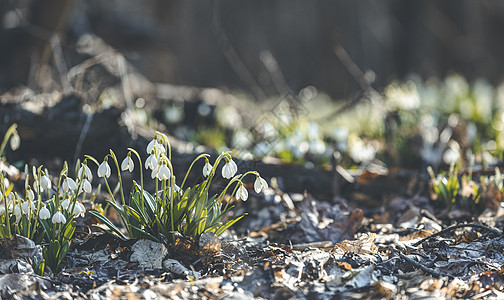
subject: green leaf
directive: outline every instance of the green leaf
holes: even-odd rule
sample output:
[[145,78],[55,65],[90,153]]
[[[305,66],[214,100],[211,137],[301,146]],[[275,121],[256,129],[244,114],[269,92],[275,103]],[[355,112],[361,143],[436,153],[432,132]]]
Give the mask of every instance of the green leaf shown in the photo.
[[40,276],[44,276],[43,275],[45,268],[45,264],[46,260],[45,259],[41,259],[43,260],[37,265],[35,269],[35,273]]
[[235,218],[229,220],[223,225],[216,230],[215,235],[219,236],[220,235],[226,231],[224,230],[226,230],[242,218],[247,214],[243,214]]
[[39,220],[44,230],[45,236],[47,237],[47,241],[50,241],[52,239],[51,228],[49,224],[48,224],[46,220]]
[[151,234],[142,229],[135,226],[131,225],[132,228],[141,234],[148,236],[149,238],[157,242],[160,242],[158,238],[155,237]]
[[99,213],[99,212],[91,210],[92,211],[89,211],[90,214],[97,218],[106,225],[109,229],[115,233],[120,237],[125,240],[127,240],[127,237],[110,221],[104,216]]
[[11,238],[11,235],[9,230],[7,226],[3,224],[0,224],[0,238]]
[[63,241],[68,241],[72,238],[73,234],[75,231],[76,226],[76,222],[74,221],[72,221],[67,223],[65,228],[64,230]]

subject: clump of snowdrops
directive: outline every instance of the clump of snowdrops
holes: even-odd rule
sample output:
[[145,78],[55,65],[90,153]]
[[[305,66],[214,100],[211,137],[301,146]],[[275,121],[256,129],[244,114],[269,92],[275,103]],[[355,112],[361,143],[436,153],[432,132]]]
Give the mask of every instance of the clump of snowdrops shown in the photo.
[[[91,185],[92,175],[87,165],[82,164],[74,179],[68,174],[68,167],[66,162],[56,181],[52,180],[48,171],[41,166],[32,168],[31,177],[28,166],[25,166],[24,194],[13,191],[14,186],[0,172],[0,238],[11,238],[16,234],[26,237],[42,245],[43,261],[31,261],[38,274],[43,274],[46,264],[53,272],[57,272],[61,263],[67,254],[76,225],[74,219],[85,214],[86,210],[82,202],[92,191]],[[20,140],[14,125],[6,132],[1,148],[2,152],[10,137],[10,145],[13,150],[18,148]]]
[[[224,201],[225,195],[230,191],[230,196],[243,201],[248,200],[248,191],[244,185],[243,180],[247,175],[255,176],[254,188],[257,193],[268,187],[266,180],[260,177],[259,173],[255,171],[249,171],[242,174],[237,174],[238,169],[229,152],[223,152],[211,165],[208,154],[202,154],[196,157],[189,167],[182,181],[177,184],[171,159],[171,147],[168,137],[158,131],[153,140],[148,144],[147,149],[148,158],[143,162],[138,152],[128,147],[127,155],[120,164],[115,154],[111,149],[101,162],[90,156],[85,157],[98,165],[97,175],[103,178],[110,197],[107,202],[119,215],[126,232],[122,231],[103,215],[96,211],[89,211],[107,227],[105,231],[111,234],[115,234],[124,239],[131,238],[146,238],[158,241],[168,238],[178,232],[185,236],[197,239],[204,233],[213,233],[218,236],[243,217],[243,213],[224,221],[224,216],[231,211],[233,207],[229,201]],[[132,173],[135,169],[135,159],[139,165],[140,183],[134,182],[127,201],[124,193],[121,172],[128,171]],[[224,161],[221,171],[222,177],[229,180],[227,185],[220,194],[209,196],[209,191],[212,181],[217,175],[218,165]],[[198,160],[204,160],[205,164],[201,171],[204,178],[202,182],[193,186],[186,186],[186,179]],[[119,196],[112,192],[108,180],[112,172],[109,161],[115,165],[117,171],[119,191]],[[144,189],[144,180],[143,167],[149,171],[155,187],[154,191],[149,192]]]

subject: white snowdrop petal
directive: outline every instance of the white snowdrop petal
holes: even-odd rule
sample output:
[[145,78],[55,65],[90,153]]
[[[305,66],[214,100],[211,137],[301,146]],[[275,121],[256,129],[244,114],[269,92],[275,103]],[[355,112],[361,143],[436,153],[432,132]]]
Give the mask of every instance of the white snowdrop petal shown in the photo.
[[92,181],[93,177],[92,173],[89,167],[85,164],[83,166],[86,177],[89,181]]
[[86,179],[84,179],[83,182],[83,188],[86,193],[91,193],[92,191],[92,187],[90,182]]
[[132,172],[134,169],[134,163],[131,157],[128,157],[128,167],[130,172]]
[[48,219],[50,216],[50,212],[45,206],[41,208],[39,212],[39,218],[43,220]]
[[67,209],[69,205],[69,199],[65,199],[61,204],[61,206],[65,209]]
[[240,200],[246,201],[248,198],[248,192],[246,188],[242,184],[239,188],[237,192],[237,199]]
[[51,187],[51,182],[49,178],[45,175],[41,177],[40,182],[40,187],[45,190],[50,189]]
[[147,151],[147,153],[151,153],[154,148],[154,146],[155,146],[157,142],[156,139],[152,139],[154,140],[151,140],[151,143],[150,141],[146,149]]
[[52,222],[53,224],[62,223],[60,224],[66,223],[66,219],[63,214],[59,211],[55,213],[52,218]]
[[206,177],[209,175],[212,169],[212,165],[208,162],[207,162],[204,167],[203,170],[203,176]]
[[122,161],[121,166],[121,170],[124,171],[128,169],[129,167],[128,161],[128,157],[127,157]]

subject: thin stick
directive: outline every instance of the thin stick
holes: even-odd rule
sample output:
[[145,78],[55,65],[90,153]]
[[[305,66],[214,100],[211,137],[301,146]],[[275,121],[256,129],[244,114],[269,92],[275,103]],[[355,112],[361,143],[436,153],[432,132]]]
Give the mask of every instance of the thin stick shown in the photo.
[[453,276],[446,274],[441,273],[433,269],[420,264],[420,263],[415,261],[412,259],[401,253],[399,253],[400,258],[404,260],[408,263],[415,267],[420,269],[426,273],[427,273],[435,277],[442,277],[446,276],[452,278],[453,278]]
[[417,246],[430,239],[439,236],[456,229],[466,227],[472,227],[486,230],[497,235],[502,235],[502,231],[498,229],[479,224],[457,224],[459,225],[454,225],[446,228],[438,232],[424,238],[417,242],[413,244],[413,246]]

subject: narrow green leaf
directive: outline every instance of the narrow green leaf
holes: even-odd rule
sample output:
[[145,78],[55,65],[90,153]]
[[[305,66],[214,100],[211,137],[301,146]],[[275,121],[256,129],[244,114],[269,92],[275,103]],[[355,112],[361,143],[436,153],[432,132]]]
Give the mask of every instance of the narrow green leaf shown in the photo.
[[113,223],[104,216],[99,213],[99,212],[91,210],[89,213],[100,220],[102,222],[110,229],[114,232],[120,237],[125,240],[127,240],[127,238]]

